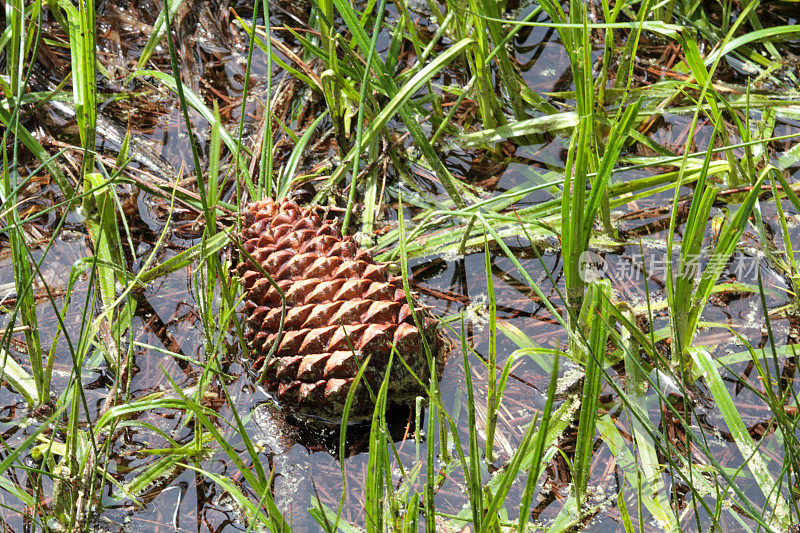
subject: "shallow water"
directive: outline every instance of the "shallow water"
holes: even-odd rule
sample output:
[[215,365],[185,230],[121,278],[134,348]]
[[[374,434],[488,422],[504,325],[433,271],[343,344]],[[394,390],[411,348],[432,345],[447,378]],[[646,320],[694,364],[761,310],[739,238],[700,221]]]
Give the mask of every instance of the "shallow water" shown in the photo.
[[[220,413],[220,420],[230,420],[234,409],[242,416],[249,436],[264,447],[260,457],[275,471],[275,500],[299,531],[319,528],[307,512],[317,497],[327,508],[336,509],[343,489],[341,466],[336,456],[335,431],[326,432],[286,418],[245,370],[231,335],[231,354],[224,370],[236,378],[226,383],[233,405],[213,386],[205,400]],[[172,394],[171,380],[184,391],[196,385],[201,370],[190,360],[204,360],[205,339],[195,294],[193,266],[156,280],[134,296],[139,306],[129,335],[135,368],[131,384],[132,400],[160,391]],[[179,467],[141,494],[141,509],[109,483],[104,486],[96,526],[108,530],[236,531],[244,529],[240,515],[223,488],[191,470]],[[200,93],[208,105],[217,98],[224,121],[233,131],[239,119],[247,38],[231,24],[216,24],[214,15],[232,6],[245,19],[251,17],[245,3],[233,4],[200,1],[181,20],[182,69],[188,87]],[[456,257],[423,257],[408,264],[421,300],[444,318],[465,313],[475,397],[478,401],[479,437],[483,443],[487,381],[486,281],[483,250]],[[670,214],[655,211],[673,199],[670,193],[650,196],[622,209],[632,215],[620,224],[621,232],[645,241],[599,252],[604,274],[634,306],[664,297],[665,272],[653,268],[666,260],[664,240]],[[563,170],[567,139],[549,136],[536,144],[515,147],[511,155],[493,158],[480,151],[452,150],[444,160],[453,174],[497,193],[546,182],[549,170]],[[112,117],[155,145],[153,151],[176,169],[193,167],[184,124],[175,99],[146,80],[136,80],[133,91],[149,91],[125,103],[110,105]],[[494,245],[490,250],[498,318],[506,329],[518,329],[540,346],[564,348],[568,340],[509,259]],[[495,468],[503,465],[513,454],[529,421],[544,405],[550,369],[525,356],[514,364],[498,422]],[[121,80],[137,59],[157,5],[134,0],[128,6],[100,2],[97,16],[106,29],[101,45]],[[571,89],[571,75],[565,52],[554,31],[536,27],[515,39],[516,56],[528,86],[539,94]],[[128,254],[130,271],[138,272],[162,231],[168,234],[157,261],[162,262],[198,241],[196,233],[167,225],[163,203],[142,191],[132,218],[134,251]],[[109,471],[122,483],[135,479],[161,458],[141,452],[169,446],[167,439],[143,425],[130,425],[113,442]],[[395,412],[389,416],[398,457],[405,471],[420,470],[410,488],[422,493],[425,484],[425,439],[433,439],[440,450],[439,433],[425,423],[417,429],[413,413]],[[621,475],[605,442],[595,452],[591,479],[592,503],[604,504],[587,530],[620,529],[616,499]],[[711,301],[703,320],[729,324],[756,347],[767,345],[761,303],[756,295],[747,294],[728,300]],[[52,291],[65,290],[71,266],[88,253],[85,229],[77,222],[61,230],[43,261],[43,275]],[[351,429],[343,471],[347,488],[342,517],[363,526],[364,482],[367,463],[364,429]],[[563,289],[560,252],[546,250],[540,261],[526,241],[506,239],[526,271],[559,309],[563,307],[557,289]],[[455,346],[441,379],[443,406],[455,418],[461,443],[468,443],[466,395],[461,347]],[[436,511],[451,515],[469,512],[459,463],[453,459],[437,462]],[[555,460],[548,467],[550,493],[533,499],[534,518],[545,525],[556,517],[569,491],[563,465]],[[36,422],[23,431],[18,427],[29,416],[18,395],[4,387],[0,392],[0,431],[9,447],[19,444]],[[751,267],[744,281],[756,284],[759,271],[768,294],[767,307],[773,310],[789,303],[781,276],[751,255],[740,251],[737,259]],[[693,430],[706,434],[711,426],[722,432],[710,447],[722,465],[741,465],[739,451],[725,435],[724,421],[710,404],[702,421],[693,420]],[[98,353],[81,377],[87,391],[88,421],[94,420],[112,381],[105,377],[105,364]],[[683,149],[690,116],[665,114],[647,134],[670,150]],[[136,418],[183,444],[195,437],[180,412],[150,411]],[[266,63],[263,52],[255,51],[250,94],[260,95],[246,105],[245,131],[252,130],[264,99]],[[745,386],[733,394],[748,427],[764,422],[771,415]],[[701,330],[698,340],[720,355],[745,349],[724,328]],[[777,346],[798,341],[797,318],[777,316],[770,321]],[[62,340],[58,345],[53,390],[60,392],[71,377],[71,352]],[[18,511],[19,501],[0,490],[0,517],[14,530],[25,528],[26,519]],[[202,461],[203,469],[240,481],[241,473],[219,450]],[[44,299],[38,308],[44,343],[50,343],[57,324],[51,303]],[[506,335],[498,335],[497,362],[501,367],[518,346]],[[89,285],[85,275],[76,283],[69,309],[82,310]],[[193,125],[206,159],[209,124],[192,112]],[[292,5],[274,8],[272,25],[295,24]],[[649,416],[657,427],[665,417],[655,392],[648,395]],[[519,206],[534,205],[553,198],[546,188],[520,200]],[[76,310],[66,317],[67,335],[78,337],[82,318]],[[743,362],[730,369],[757,387],[758,375]],[[692,150],[705,150],[711,129],[701,123]],[[761,445],[767,454],[780,454],[781,444],[772,432]],[[0,286],[14,280],[8,260],[0,257]],[[656,173],[649,169],[616,174],[619,183]],[[743,482],[743,490],[757,505],[763,499],[755,484]],[[507,502],[518,502],[525,482],[524,475],[513,485]],[[246,457],[240,436],[226,425],[225,436]],[[784,358],[778,371],[794,382],[793,362]],[[636,490],[628,486],[622,491],[630,509],[635,509]],[[604,407],[618,412],[611,388],[606,385]],[[309,156],[299,170],[309,171],[326,153]],[[39,229],[47,237],[55,230],[55,216]],[[665,312],[655,314],[654,329],[668,325]],[[797,132],[797,124],[788,120],[776,133]],[[382,214],[389,224],[396,222],[397,213],[390,207]],[[24,362],[20,344],[12,343],[11,355]],[[757,235],[744,237],[745,246],[758,249]],[[768,223],[775,215],[765,201],[763,217]],[[167,71],[163,49],[153,59]],[[294,113],[291,128],[308,125]],[[612,379],[623,381],[619,368],[610,367]],[[429,172],[412,163],[411,169],[424,177]],[[422,180],[441,197],[438,183]],[[23,487],[26,472],[13,468]],[[618,428],[628,423],[612,411]],[[706,390],[697,390],[700,400],[711,399]],[[293,47],[287,32],[275,33]],[[514,519],[514,503],[508,503],[509,518]],[[273,86],[278,87],[283,75],[276,73]],[[399,467],[393,473],[398,484],[402,479]],[[570,365],[562,364],[561,373],[570,374]],[[187,223],[193,218],[187,214],[176,222]],[[55,293],[58,308],[64,300]],[[783,207],[796,217],[789,204]]]

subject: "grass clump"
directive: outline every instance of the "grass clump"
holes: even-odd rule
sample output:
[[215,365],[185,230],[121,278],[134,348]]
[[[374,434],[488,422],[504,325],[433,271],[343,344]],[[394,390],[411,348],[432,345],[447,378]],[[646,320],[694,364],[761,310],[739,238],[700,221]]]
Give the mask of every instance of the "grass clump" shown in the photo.
[[[296,5],[264,1],[227,7],[166,1],[157,15],[136,1],[128,8],[144,16],[121,33],[121,8],[109,2],[6,2],[3,39],[0,265],[0,350],[4,383],[2,521],[13,529],[88,529],[120,518],[117,509],[171,529],[378,530],[558,531],[611,526],[627,531],[727,529],[789,531],[798,525],[797,268],[794,247],[799,209],[797,186],[796,76],[785,59],[798,39],[790,3],[578,2],[355,2],[318,0]],[[455,344],[441,382],[433,376],[411,412],[386,411],[388,383],[374,390],[375,414],[367,424],[315,425],[286,416],[248,371],[238,280],[230,274],[239,209],[251,200],[288,195],[324,206],[356,240],[397,265],[406,292],[419,291]],[[190,502],[185,488],[191,484],[199,496]]]

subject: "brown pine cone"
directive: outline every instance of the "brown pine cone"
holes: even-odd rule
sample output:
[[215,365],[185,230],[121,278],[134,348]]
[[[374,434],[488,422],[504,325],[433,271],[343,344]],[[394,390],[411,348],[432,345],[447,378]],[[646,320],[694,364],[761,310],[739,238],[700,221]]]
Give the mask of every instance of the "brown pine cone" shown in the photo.
[[[355,420],[371,416],[374,408],[370,390],[376,395],[385,373],[393,344],[397,350],[393,362],[388,394],[389,403],[410,404],[417,395],[425,395],[424,390],[398,358],[398,353],[421,382],[428,386],[430,372],[421,334],[414,321],[399,277],[390,275],[386,264],[374,262],[370,253],[359,247],[349,236],[343,238],[335,221],[323,221],[313,209],[304,209],[287,200],[269,200],[248,204],[244,210],[241,237],[245,248],[285,293],[286,313],[282,338],[273,358],[266,363],[265,383],[282,404],[300,413],[330,419],[341,418],[346,397],[360,366],[368,355],[370,359],[352,405],[349,418]],[[251,262],[245,261],[237,266],[245,291],[245,313],[248,341],[255,369],[260,371],[277,336],[282,308],[280,294]],[[439,374],[447,354],[445,339],[438,329],[437,321],[424,309],[416,309]]]

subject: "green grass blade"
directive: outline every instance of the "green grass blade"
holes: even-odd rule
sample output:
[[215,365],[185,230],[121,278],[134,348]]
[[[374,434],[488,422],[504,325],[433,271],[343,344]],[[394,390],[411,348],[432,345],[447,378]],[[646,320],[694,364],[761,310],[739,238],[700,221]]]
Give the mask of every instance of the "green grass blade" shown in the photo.
[[780,494],[779,489],[780,485],[775,482],[764,458],[749,433],[723,381],[716,364],[707,350],[700,348],[692,348],[691,356],[701,370],[711,394],[743,458],[744,462],[754,477],[770,508],[770,512],[764,518],[778,530],[785,530],[789,525],[789,510],[786,502]]

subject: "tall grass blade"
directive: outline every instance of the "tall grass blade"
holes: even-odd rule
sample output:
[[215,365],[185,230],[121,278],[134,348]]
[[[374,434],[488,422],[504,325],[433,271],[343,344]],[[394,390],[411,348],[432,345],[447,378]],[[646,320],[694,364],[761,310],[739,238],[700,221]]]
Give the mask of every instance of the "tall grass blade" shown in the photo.
[[769,506],[769,511],[763,516],[777,530],[786,530],[789,526],[789,510],[786,502],[780,494],[779,485],[772,476],[765,460],[749,433],[735,405],[714,361],[708,351],[702,348],[693,348],[690,352],[693,359],[700,369],[713,398],[742,456],[744,463],[754,477]]
[[590,296],[582,312],[589,327],[589,335],[587,349],[585,354],[586,368],[583,388],[573,471],[573,492],[579,507],[588,486],[589,472],[595,439],[599,396],[604,377],[603,372],[606,347],[610,327],[605,320],[609,315],[610,299],[608,295],[610,291],[610,284],[606,281],[594,281],[590,286]]

